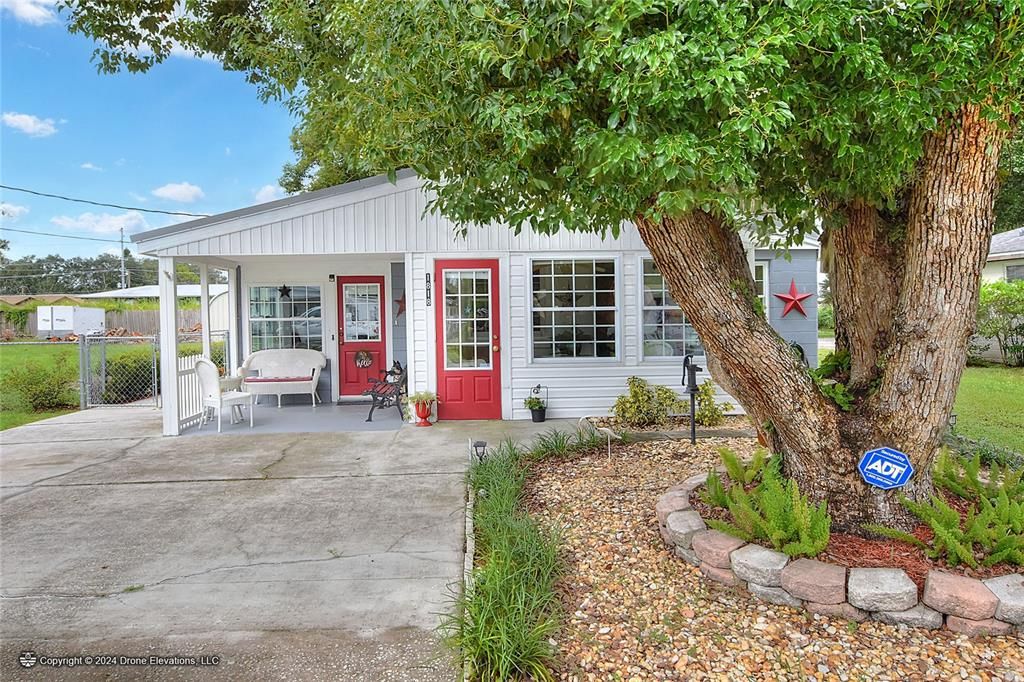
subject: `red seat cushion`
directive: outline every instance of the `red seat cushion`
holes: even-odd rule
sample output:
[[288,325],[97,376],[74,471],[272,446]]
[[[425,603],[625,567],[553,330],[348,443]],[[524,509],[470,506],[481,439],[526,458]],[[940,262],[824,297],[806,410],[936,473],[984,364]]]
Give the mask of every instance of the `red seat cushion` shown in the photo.
[[287,382],[295,382],[308,381],[312,378],[311,374],[310,376],[288,377],[248,377],[243,380],[247,383],[264,383]]

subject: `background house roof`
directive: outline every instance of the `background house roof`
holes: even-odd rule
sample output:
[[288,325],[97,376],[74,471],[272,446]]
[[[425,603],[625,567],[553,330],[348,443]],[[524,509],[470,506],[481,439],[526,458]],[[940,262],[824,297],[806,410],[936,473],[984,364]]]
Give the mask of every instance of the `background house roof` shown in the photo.
[[992,236],[989,254],[989,260],[997,260],[1020,257],[1024,254],[1024,226],[998,234]]
[[[144,285],[133,287],[80,295],[81,299],[122,299],[159,298],[159,285]],[[200,294],[200,284],[181,284],[177,286],[178,298],[198,298]],[[209,284],[209,293],[211,297],[227,292],[228,284]]]
[[80,295],[60,294],[14,294],[12,295],[0,295],[0,302],[10,305],[18,305],[30,302],[36,302],[46,304],[51,304],[64,301],[73,302],[77,302],[81,297]]

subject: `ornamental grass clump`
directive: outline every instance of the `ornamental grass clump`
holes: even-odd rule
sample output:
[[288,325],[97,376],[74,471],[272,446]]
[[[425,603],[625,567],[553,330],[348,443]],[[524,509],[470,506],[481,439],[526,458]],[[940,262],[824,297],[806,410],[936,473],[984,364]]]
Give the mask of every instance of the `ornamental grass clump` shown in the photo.
[[710,471],[702,498],[706,504],[728,511],[729,520],[707,519],[707,524],[715,529],[748,542],[765,543],[791,557],[812,557],[822,552],[829,542],[831,521],[825,501],[815,506],[800,491],[796,481],[782,477],[780,459],[776,457],[769,458],[763,449],[758,449],[750,463],[744,464],[732,450],[722,449],[720,453],[729,477],[728,489],[715,471]]
[[523,491],[527,476],[525,453],[512,441],[503,441],[488,458],[471,466],[468,482],[475,495],[474,511],[475,567],[466,590],[455,598],[455,607],[441,624],[447,644],[458,652],[469,667],[472,680],[553,680],[549,665],[556,653],[550,639],[558,627],[558,600],[555,588],[560,569],[557,534],[541,527],[522,507]]
[[908,543],[921,548],[930,559],[943,561],[953,567],[963,564],[975,568],[981,565],[990,566],[1002,563],[1024,565],[1024,470],[992,464],[987,477],[981,475],[981,455],[965,461],[944,451],[938,457],[932,478],[939,488],[967,503],[963,513],[941,496],[933,495],[925,502],[916,502],[905,497],[900,498],[900,503],[931,530],[932,538],[927,542],[912,534],[880,525],[870,524],[863,527],[868,532]]

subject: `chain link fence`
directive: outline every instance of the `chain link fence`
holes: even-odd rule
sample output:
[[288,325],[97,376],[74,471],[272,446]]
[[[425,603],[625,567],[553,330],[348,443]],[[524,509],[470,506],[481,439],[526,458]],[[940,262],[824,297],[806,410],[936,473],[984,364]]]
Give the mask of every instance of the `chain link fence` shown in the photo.
[[101,406],[159,406],[158,344],[156,336],[131,336],[125,337],[103,336],[84,336],[79,341],[80,359],[79,363],[82,408]]

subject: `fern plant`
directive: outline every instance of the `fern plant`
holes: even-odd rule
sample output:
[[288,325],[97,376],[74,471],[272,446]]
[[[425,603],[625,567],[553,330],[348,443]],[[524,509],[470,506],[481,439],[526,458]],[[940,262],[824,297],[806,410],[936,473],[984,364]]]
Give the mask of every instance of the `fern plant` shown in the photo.
[[[750,463],[745,465],[731,450],[723,449],[720,453],[731,483],[727,491],[716,472],[710,472],[703,498],[707,503],[728,510],[730,521],[710,519],[706,522],[712,528],[747,541],[762,541],[790,556],[815,556],[825,549],[829,541],[831,520],[824,502],[814,506],[800,491],[796,482],[783,476],[781,472],[781,463],[778,457],[768,458],[766,451],[759,449]],[[747,489],[753,482],[758,482],[752,489]]]
[[992,461],[987,480],[983,480],[981,475],[982,461],[980,454],[975,454],[971,459],[967,460],[951,455],[947,449],[943,449],[938,456],[933,473],[933,479],[936,485],[955,494],[963,499],[977,501],[984,497],[993,502],[1004,492],[1011,500],[1024,500],[1024,468],[1016,469]]
[[925,504],[901,497],[901,503],[932,530],[933,538],[929,544],[908,533],[878,525],[868,525],[864,528],[871,532],[915,545],[923,550],[929,558],[943,560],[951,566],[963,564],[976,568],[980,563],[987,566],[1002,563],[1024,565],[1024,501],[1011,499],[1004,489],[996,494],[994,501],[985,495],[977,497],[977,507],[969,509],[962,521],[959,512],[937,496],[932,496]]

